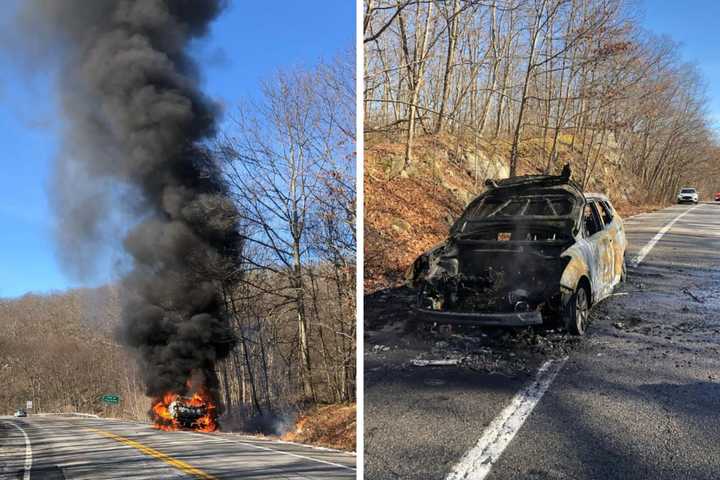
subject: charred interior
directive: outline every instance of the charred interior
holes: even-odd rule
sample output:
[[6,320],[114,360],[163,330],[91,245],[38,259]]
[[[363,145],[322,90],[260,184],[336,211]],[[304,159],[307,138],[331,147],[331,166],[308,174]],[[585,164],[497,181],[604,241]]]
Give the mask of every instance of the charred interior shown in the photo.
[[445,270],[423,282],[419,295],[420,307],[434,310],[465,311],[484,313],[497,312],[526,312],[537,309],[559,292],[560,277],[568,259],[559,256],[559,249],[555,249],[555,255],[549,251],[536,250],[530,245],[516,246],[493,245],[488,241],[463,240],[455,244],[453,258],[444,256],[444,262],[448,265],[452,265],[451,270]]

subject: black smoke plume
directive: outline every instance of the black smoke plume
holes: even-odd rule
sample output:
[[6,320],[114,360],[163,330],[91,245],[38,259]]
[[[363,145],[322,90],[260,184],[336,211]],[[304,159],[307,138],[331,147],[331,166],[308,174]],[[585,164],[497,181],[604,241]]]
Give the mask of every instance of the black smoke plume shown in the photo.
[[218,0],[24,0],[21,18],[25,36],[43,39],[42,44],[61,58],[58,85],[65,128],[63,152],[58,158],[50,190],[58,221],[58,243],[63,263],[80,274],[86,272],[106,243],[117,218],[131,219],[123,232],[123,247],[133,261],[123,275],[124,298],[122,340],[141,353],[148,396],[157,397],[168,391],[186,393],[186,381],[200,375],[212,392],[218,385],[213,366],[231,350],[235,342],[224,311],[223,286],[227,284],[241,247],[237,231],[235,206],[227,197],[219,170],[203,147],[203,142],[215,134],[218,107],[200,92],[197,66],[187,53],[192,41],[207,34],[209,23],[220,14],[224,3]]

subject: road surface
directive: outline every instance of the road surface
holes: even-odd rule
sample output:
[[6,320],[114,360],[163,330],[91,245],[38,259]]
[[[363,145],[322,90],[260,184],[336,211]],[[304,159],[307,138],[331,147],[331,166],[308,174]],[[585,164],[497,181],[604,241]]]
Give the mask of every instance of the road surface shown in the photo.
[[355,455],[280,442],[268,441],[232,434],[205,434],[189,432],[166,432],[155,430],[146,425],[124,421],[88,418],[31,415],[25,418],[0,417],[0,479],[41,480],[75,479],[80,480],[126,479],[130,480],[191,479],[355,479]]
[[[536,335],[493,331],[409,333],[403,331],[404,309],[396,306],[411,296],[401,291],[383,293],[365,302],[374,328],[366,333],[365,434],[365,478],[376,479],[641,479],[720,479],[720,205],[702,204],[698,206],[676,206],[626,220],[630,259],[646,252],[640,264],[630,269],[628,281],[616,290],[616,294],[593,308],[588,335],[578,341],[549,331]],[[462,359],[458,366],[415,366],[413,359]],[[675,220],[661,237],[659,233]]]

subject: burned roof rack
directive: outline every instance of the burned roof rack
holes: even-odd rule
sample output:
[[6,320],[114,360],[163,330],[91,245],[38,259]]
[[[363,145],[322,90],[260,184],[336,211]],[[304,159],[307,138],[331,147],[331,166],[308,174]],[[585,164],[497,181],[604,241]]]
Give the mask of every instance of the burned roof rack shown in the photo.
[[582,196],[583,192],[579,185],[571,179],[571,172],[569,164],[565,164],[560,175],[532,175],[518,176],[500,180],[486,179],[485,186],[492,189],[500,189],[522,187],[530,186],[534,185],[547,187],[559,185],[568,185],[575,188]]

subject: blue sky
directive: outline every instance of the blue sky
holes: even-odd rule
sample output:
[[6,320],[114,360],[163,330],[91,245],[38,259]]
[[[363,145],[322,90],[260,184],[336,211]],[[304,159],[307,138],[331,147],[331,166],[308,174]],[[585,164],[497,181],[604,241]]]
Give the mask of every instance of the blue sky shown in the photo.
[[[0,297],[18,296],[30,291],[44,292],[78,286],[61,272],[55,258],[51,231],[52,219],[48,204],[46,190],[51,162],[59,144],[57,131],[62,119],[55,115],[55,100],[51,75],[28,79],[26,74],[19,74],[0,50],[0,143],[3,147],[0,164]],[[240,99],[257,94],[261,80],[271,76],[277,69],[312,64],[323,58],[330,58],[340,51],[353,45],[355,40],[355,5],[353,0],[291,0],[276,2],[244,1],[234,0],[221,18],[214,24],[209,39],[194,47],[205,78],[205,91],[226,105],[232,106]],[[17,0],[3,4],[6,16]]]
[[688,0],[684,1],[666,0],[641,0],[640,4],[642,9],[641,15],[642,23],[646,28],[657,34],[664,34],[669,36],[680,43],[680,54],[685,60],[698,66],[707,84],[707,89],[710,100],[708,109],[717,130],[720,130],[720,47],[720,3],[716,0]]

